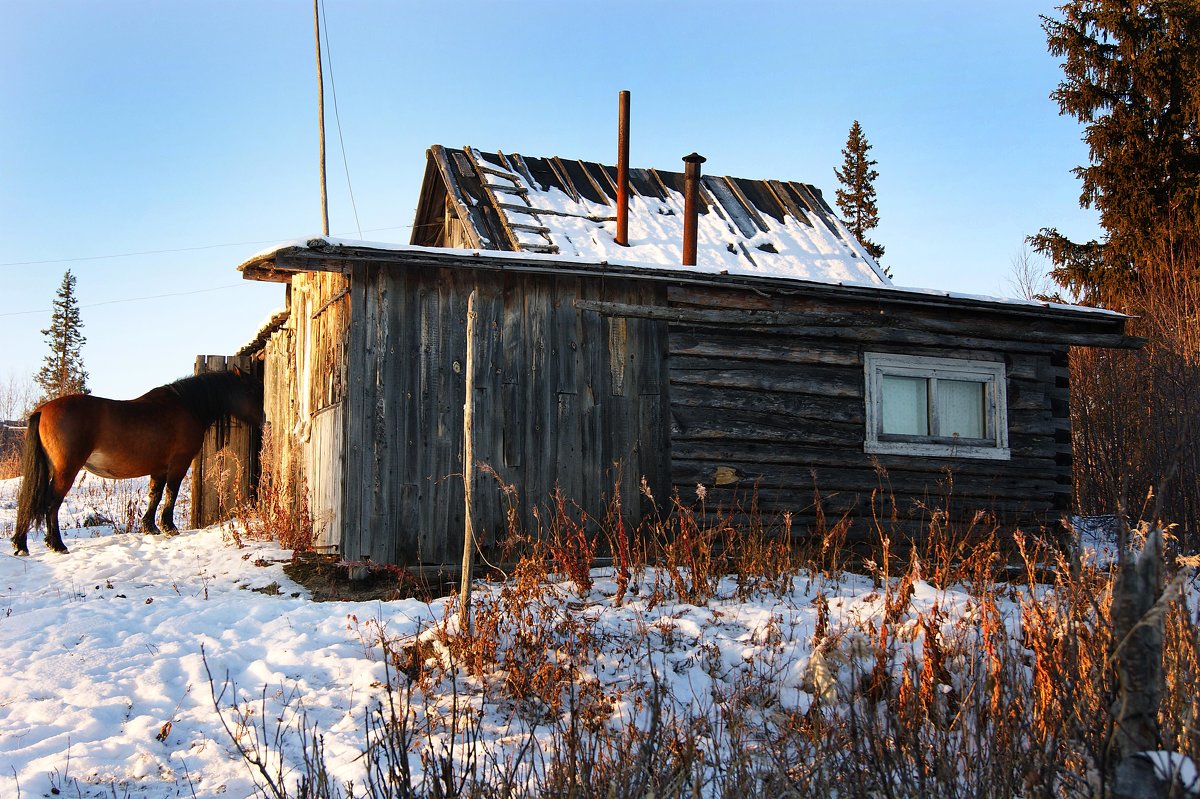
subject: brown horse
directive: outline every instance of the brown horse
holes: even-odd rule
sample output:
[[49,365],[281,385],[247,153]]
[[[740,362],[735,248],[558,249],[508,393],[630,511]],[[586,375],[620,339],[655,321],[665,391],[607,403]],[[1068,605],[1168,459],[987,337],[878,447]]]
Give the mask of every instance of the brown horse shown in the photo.
[[65,396],[40,406],[29,418],[23,462],[23,478],[19,493],[16,526],[12,539],[16,555],[28,555],[27,534],[30,527],[44,522],[46,546],[57,552],[68,552],[60,534],[58,512],[80,469],[105,478],[122,479],[150,475],[148,509],[141,521],[143,531],[157,534],[154,515],[165,490],[167,498],[162,511],[162,528],[169,533],[177,532],[172,516],[179,487],[210,426],[218,424],[218,445],[224,445],[232,416],[257,426],[263,421],[263,386],[255,377],[235,367],[231,371],[208,373],[161,386],[133,400],[120,401],[79,394]]

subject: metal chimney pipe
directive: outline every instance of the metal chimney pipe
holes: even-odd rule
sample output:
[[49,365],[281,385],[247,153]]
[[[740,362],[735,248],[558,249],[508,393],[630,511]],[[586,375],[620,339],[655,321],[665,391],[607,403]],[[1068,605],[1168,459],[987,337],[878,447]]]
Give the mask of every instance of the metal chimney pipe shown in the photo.
[[682,158],[685,163],[685,202],[682,264],[686,266],[695,266],[697,259],[697,239],[699,187],[701,172],[700,166],[707,159],[694,152]]
[[629,150],[630,118],[630,91],[624,90],[619,92],[619,117],[617,179],[617,226],[615,240],[619,246],[629,246],[628,237]]

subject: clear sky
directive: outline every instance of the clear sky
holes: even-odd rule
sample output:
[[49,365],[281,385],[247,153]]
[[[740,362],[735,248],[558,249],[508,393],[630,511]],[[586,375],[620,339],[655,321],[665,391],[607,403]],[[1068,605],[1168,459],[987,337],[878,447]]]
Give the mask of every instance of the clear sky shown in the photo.
[[[407,243],[428,145],[437,144],[615,162],[617,91],[632,90],[631,160],[635,166],[680,169],[682,155],[698,150],[708,173],[805,181],[821,187],[831,204],[849,126],[857,118],[874,149],[881,224],[874,233],[897,284],[1011,296],[1011,265],[1026,236],[1051,225],[1078,239],[1099,236],[1095,214],[1078,209],[1079,184],[1069,170],[1087,160],[1080,127],[1047,98],[1061,77],[1057,61],[1047,54],[1038,14],[1054,14],[1053,0],[770,2],[615,0],[404,2],[324,0],[329,42],[325,75],[331,231],[342,237]],[[169,2],[2,0],[0,55],[0,380],[34,374],[43,359],[50,304],[67,268],[76,273],[86,340],[84,355],[93,393],[125,399],[191,372],[196,354],[231,354],[284,302],[281,286],[243,281],[234,267],[264,246],[320,232],[312,5],[306,0],[173,0]],[[338,119],[357,215],[350,203]]]

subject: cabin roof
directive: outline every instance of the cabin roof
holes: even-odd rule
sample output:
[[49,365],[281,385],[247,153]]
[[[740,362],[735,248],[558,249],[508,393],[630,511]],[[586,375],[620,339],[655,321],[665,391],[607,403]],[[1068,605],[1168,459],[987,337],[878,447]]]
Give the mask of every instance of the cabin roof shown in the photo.
[[[622,261],[599,261],[589,258],[522,252],[470,250],[370,242],[323,237],[280,244],[259,252],[237,267],[245,279],[273,282],[288,282],[297,273],[327,272],[349,274],[354,263],[399,270],[438,268],[467,269],[498,272],[616,277],[679,285],[716,287],[784,295],[803,295],[832,301],[866,299],[899,309],[908,306],[935,306],[943,309],[1013,319],[1013,334],[1017,339],[1036,328],[1035,319],[1069,320],[1094,333],[1122,335],[1127,316],[1105,309],[1033,300],[998,298],[928,289],[808,280],[758,275],[710,274]],[[1127,337],[1124,345],[1109,341],[1095,346],[1137,346],[1137,340]]]
[[683,173],[654,169],[630,169],[629,246],[615,244],[617,168],[588,161],[483,152],[470,146],[456,149],[436,145],[430,148],[411,241],[413,245],[445,246],[445,227],[453,222],[461,223],[466,245],[479,250],[536,253],[699,272],[762,276],[832,283],[890,286],[891,281],[827,204],[818,188],[794,181],[756,180],[705,174],[701,177],[696,266],[681,267],[684,211]]

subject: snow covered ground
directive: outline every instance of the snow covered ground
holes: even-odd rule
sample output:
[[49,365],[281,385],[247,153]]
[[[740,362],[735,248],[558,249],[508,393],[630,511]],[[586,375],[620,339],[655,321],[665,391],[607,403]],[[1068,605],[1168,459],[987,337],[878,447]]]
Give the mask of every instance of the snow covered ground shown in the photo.
[[[323,734],[326,762],[336,780],[363,783],[362,743],[365,711],[382,693],[388,670],[377,639],[414,641],[423,631],[431,653],[439,652],[434,630],[447,619],[447,600],[317,604],[282,572],[291,554],[270,543],[248,542],[239,549],[227,529],[213,528],[168,537],[121,533],[105,525],[63,530],[70,555],[54,555],[34,536],[29,558],[0,557],[0,797],[247,797],[256,786],[214,707],[210,672],[223,696],[224,723],[241,733],[231,696],[242,710],[264,709],[269,724],[295,725],[300,713]],[[586,666],[622,717],[635,717],[651,684],[663,683],[675,702],[703,710],[740,691],[745,712],[768,714],[807,708],[818,693],[834,694],[847,665],[856,660],[869,672],[871,643],[853,630],[884,612],[884,598],[865,577],[798,578],[789,592],[746,594],[731,579],[720,582],[714,598],[696,607],[656,596],[651,574],[618,608],[612,571],[594,571],[595,585],[582,596],[566,581],[546,592],[552,612],[578,620],[595,657]],[[63,515],[64,527],[99,513],[119,517],[145,488],[136,481],[115,486],[89,477],[91,489],[73,491]],[[527,740],[531,721],[513,702],[480,702],[479,744],[497,753]],[[892,634],[920,649],[921,615],[936,605],[948,625],[972,609],[967,593],[940,590],[917,580],[911,602],[912,614]],[[820,596],[828,601],[828,630],[841,641],[829,655],[813,658],[812,642],[818,623]],[[0,481],[0,532],[9,536],[15,514],[16,480]],[[446,707],[435,680],[420,697],[426,719]],[[293,776],[301,761],[294,734],[283,747]],[[500,588],[481,586],[476,595],[483,607],[496,600]],[[467,692],[481,684],[464,676],[457,686]],[[757,702],[745,705],[749,690],[764,692]],[[1012,625],[1017,602],[1002,608]]]
[[[334,737],[360,729],[363,702],[384,672],[347,619],[352,613],[407,630],[431,621],[438,609],[413,601],[364,606],[313,602],[281,572],[290,554],[266,543],[234,549],[218,529],[186,532],[176,537],[118,534],[109,526],[63,530],[70,555],[54,555],[31,536],[31,558],[0,557],[0,797],[41,796],[56,788],[71,796],[116,796],[250,796],[254,787],[214,712],[205,662],[222,683],[227,673],[249,696],[299,694],[310,717]],[[0,481],[0,529],[10,534],[15,513],[16,480]],[[96,498],[74,491],[63,514],[63,526],[96,510]],[[254,591],[278,584],[278,595]],[[120,490],[138,491],[137,482]]]

